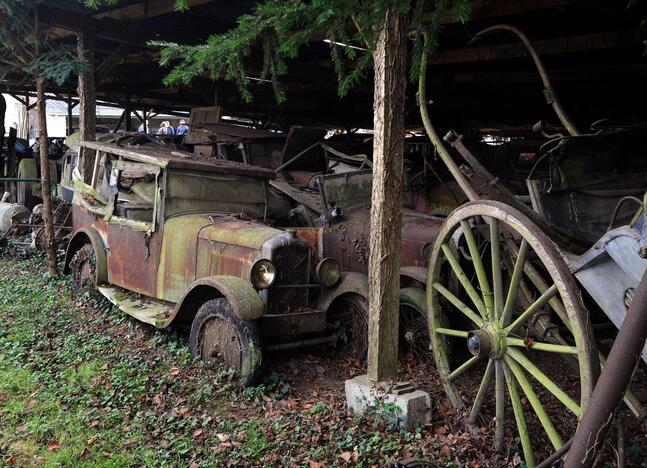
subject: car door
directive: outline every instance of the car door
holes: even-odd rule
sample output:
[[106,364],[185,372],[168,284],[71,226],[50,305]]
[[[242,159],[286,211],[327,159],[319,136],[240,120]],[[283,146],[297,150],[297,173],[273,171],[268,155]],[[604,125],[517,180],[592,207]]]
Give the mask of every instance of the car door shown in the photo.
[[110,283],[147,296],[156,297],[156,280],[161,242],[161,236],[157,220],[160,202],[160,194],[159,185],[162,173],[159,167],[146,164],[119,160],[113,162],[110,172],[109,190],[115,192],[113,213],[108,222],[108,274]]

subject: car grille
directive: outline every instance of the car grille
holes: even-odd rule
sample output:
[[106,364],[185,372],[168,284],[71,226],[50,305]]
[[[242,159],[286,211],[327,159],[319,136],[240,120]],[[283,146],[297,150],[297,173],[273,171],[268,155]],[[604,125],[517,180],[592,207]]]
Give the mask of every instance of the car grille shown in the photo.
[[273,285],[268,291],[268,314],[275,314],[298,312],[308,307],[309,293],[309,288],[298,286],[309,284],[310,270],[310,249],[308,243],[299,237],[293,236],[286,237],[280,236],[282,241],[271,250],[271,260],[276,268],[277,276]]

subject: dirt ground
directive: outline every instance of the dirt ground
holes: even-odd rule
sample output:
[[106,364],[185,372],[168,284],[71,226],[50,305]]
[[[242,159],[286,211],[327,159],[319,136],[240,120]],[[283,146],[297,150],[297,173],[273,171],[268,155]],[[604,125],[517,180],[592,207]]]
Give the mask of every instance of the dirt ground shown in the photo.
[[[432,369],[405,359],[401,362],[402,378],[413,381],[432,394],[432,424],[409,431],[397,430],[397,414],[389,406],[377,407],[362,418],[351,415],[345,408],[344,380],[362,372],[360,362],[340,356],[334,349],[318,348],[266,355],[267,371],[261,386],[242,390],[226,372],[211,368],[192,358],[188,351],[186,332],[180,330],[160,331],[129,318],[96,295],[79,296],[65,279],[49,279],[41,257],[19,258],[5,254],[0,259],[0,464],[9,466],[52,465],[58,464],[126,466],[130,465],[205,466],[224,465],[381,466],[388,461],[419,456],[436,466],[523,466],[519,440],[508,434],[506,450],[494,451],[491,427],[486,423],[474,433],[467,432],[459,414],[448,406],[442,387]],[[626,417],[625,437],[627,466],[644,466],[645,431],[634,418]],[[615,466],[614,449],[610,445],[602,464]],[[531,425],[531,435],[540,428]]]

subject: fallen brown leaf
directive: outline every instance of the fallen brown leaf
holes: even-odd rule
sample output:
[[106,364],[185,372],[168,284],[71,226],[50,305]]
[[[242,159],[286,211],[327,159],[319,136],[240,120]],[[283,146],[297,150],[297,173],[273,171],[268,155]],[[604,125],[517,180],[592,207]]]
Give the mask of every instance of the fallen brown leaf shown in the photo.
[[47,446],[48,451],[55,451],[59,449],[60,447],[60,445],[55,441],[50,441]]

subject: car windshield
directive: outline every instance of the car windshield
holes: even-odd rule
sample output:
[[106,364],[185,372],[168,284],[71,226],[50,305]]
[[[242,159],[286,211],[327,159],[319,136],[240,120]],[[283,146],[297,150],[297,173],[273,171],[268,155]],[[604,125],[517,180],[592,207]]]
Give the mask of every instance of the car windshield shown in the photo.
[[[356,209],[370,206],[372,193],[372,170],[361,170],[325,175],[321,176],[320,181],[322,188],[325,202],[329,210],[335,207],[338,207],[345,211],[351,211]],[[405,207],[411,207],[412,203],[410,194],[408,190],[408,186],[405,182],[405,189],[402,195],[402,205]]]
[[204,173],[199,172],[171,170],[167,174],[165,205],[165,218],[181,214],[207,212],[218,212],[241,213],[254,218],[261,218],[265,215],[266,195],[266,182],[262,179],[247,176]]

